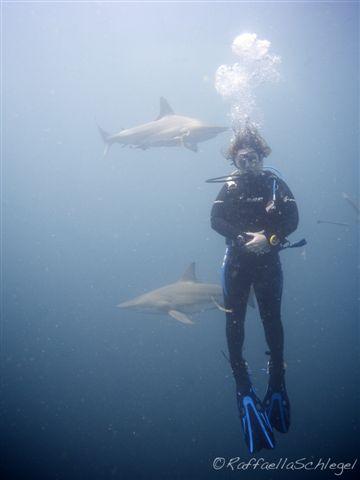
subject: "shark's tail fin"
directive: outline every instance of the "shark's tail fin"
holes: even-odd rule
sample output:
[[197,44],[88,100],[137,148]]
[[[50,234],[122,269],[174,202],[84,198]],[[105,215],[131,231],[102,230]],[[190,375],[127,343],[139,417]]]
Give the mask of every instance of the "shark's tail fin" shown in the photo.
[[103,129],[98,125],[97,124],[98,129],[103,140],[105,144],[103,156],[104,156],[104,159],[108,153],[110,147],[112,142],[110,140],[111,135]]

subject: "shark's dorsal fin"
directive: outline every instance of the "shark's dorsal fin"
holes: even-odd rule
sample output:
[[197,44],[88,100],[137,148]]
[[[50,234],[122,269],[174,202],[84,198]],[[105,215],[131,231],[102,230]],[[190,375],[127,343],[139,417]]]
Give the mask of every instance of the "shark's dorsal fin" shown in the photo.
[[155,119],[158,120],[165,116],[170,115],[174,115],[174,111],[173,110],[167,101],[164,97],[160,97],[160,111],[158,117]]
[[198,282],[198,281],[195,274],[195,262],[192,262],[188,267],[182,276],[179,281],[186,282]]

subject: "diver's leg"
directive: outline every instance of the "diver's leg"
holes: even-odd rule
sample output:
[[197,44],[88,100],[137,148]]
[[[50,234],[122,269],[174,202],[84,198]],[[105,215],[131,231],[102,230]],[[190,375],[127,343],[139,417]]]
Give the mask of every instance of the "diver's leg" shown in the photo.
[[236,384],[236,398],[245,442],[251,455],[263,448],[270,449],[274,448],[275,442],[273,432],[263,405],[252,387],[247,368],[247,364],[242,355],[244,339],[244,327],[247,303],[252,282],[253,264],[250,256],[241,256],[235,257],[225,256],[223,267],[223,285],[225,306],[228,311],[226,315],[226,332],[231,365]]
[[284,338],[283,327],[281,319],[281,301],[283,281],[282,269],[278,255],[270,255],[259,260],[255,273],[254,288],[259,306],[260,314],[263,322],[266,338],[270,352],[270,359],[268,367],[269,379],[269,383],[263,404],[271,424],[278,431],[285,433],[289,430],[290,424],[290,404],[286,389],[285,380],[285,367],[283,355],[284,347]]
[[229,310],[226,314],[226,334],[231,366],[234,377],[238,388],[242,390],[247,390],[251,385],[247,369],[247,364],[243,357],[243,347],[245,335],[244,328],[247,305],[250,290],[251,280],[251,276],[246,261],[227,252],[225,256],[223,266],[223,288],[225,309]]
[[255,269],[254,284],[254,289],[258,304],[261,318],[263,323],[266,339],[270,352],[271,363],[277,372],[283,371],[284,359],[284,334],[281,316],[281,302],[283,283],[283,277],[280,260],[278,255],[270,254],[258,259],[257,265]]

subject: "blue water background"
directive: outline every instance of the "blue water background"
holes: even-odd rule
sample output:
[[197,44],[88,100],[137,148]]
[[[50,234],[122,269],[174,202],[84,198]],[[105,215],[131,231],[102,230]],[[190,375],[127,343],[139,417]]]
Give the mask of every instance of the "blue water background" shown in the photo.
[[[275,479],[335,478],[330,472],[214,472],[212,462],[215,457],[250,459],[241,436],[230,369],[220,350],[226,350],[224,314],[216,310],[195,317],[196,325],[184,325],[167,316],[153,316],[116,309],[120,302],[178,279],[191,261],[196,261],[199,279],[218,284],[225,241],[210,228],[209,213],[219,186],[205,184],[204,179],[231,171],[221,152],[231,139],[228,132],[200,145],[198,154],[182,148],[126,149],[114,144],[105,160],[95,120],[111,133],[156,118],[160,96],[165,96],[177,113],[197,117],[217,125],[229,125],[229,107],[215,91],[213,77],[218,65],[237,61],[229,48],[234,37],[247,30],[271,41],[274,52],[282,56],[282,82],[258,89],[257,103],[264,116],[263,134],[273,150],[268,163],[279,169],[297,198],[302,221],[292,239],[308,238],[307,248],[282,253],[285,280],[283,314],[286,338],[287,382],[293,408],[291,432],[277,435],[277,450],[256,455],[268,460],[330,457],[336,461],[353,462],[358,452],[358,286],[358,225],[356,214],[342,196],[343,191],[358,201],[358,85],[359,23],[357,2],[291,3],[55,3],[12,2],[2,5],[2,100],[2,185],[3,239],[2,262],[2,479],[118,479],[197,480],[214,478]],[[250,364],[259,395],[266,389],[266,346],[258,313],[250,311],[247,320],[245,355]],[[348,222],[349,228],[316,223],[318,219]],[[354,478],[347,471],[342,478]]]

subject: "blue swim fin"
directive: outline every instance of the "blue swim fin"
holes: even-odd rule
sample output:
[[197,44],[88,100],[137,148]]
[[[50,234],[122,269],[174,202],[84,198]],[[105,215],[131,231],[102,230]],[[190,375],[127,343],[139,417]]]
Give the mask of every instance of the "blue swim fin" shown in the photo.
[[245,440],[247,446],[249,450],[250,454],[259,451],[264,448],[267,449],[273,449],[275,446],[275,441],[271,425],[266,412],[263,407],[260,400],[255,393],[251,386],[246,393],[237,392],[237,399],[240,417]]
[[273,428],[282,433],[287,433],[289,429],[290,425],[291,416],[290,415],[290,402],[286,391],[285,384],[283,383],[276,389],[269,385],[264,399],[263,404],[270,422]]

